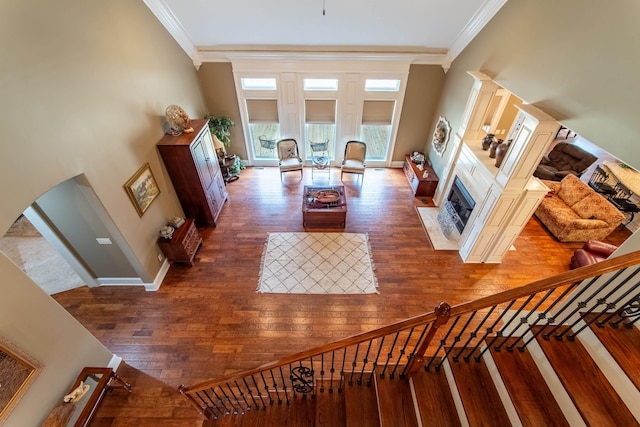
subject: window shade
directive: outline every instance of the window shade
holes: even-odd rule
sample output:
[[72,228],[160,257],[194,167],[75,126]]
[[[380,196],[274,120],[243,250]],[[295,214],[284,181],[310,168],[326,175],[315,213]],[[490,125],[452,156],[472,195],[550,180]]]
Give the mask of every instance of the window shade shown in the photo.
[[392,122],[395,101],[364,101],[362,123],[367,124],[390,125]]
[[305,100],[305,123],[335,123],[336,100]]
[[247,109],[250,123],[279,123],[278,117],[277,100],[247,100]]

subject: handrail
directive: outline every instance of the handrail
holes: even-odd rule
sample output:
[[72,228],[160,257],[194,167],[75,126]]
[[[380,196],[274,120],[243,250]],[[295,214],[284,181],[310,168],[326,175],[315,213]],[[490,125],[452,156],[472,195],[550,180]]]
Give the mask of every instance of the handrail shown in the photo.
[[[336,361],[340,367],[338,391],[351,366],[349,382],[355,377],[360,383],[366,372],[371,374],[382,365],[381,375],[389,374],[392,379],[400,365],[407,363],[399,376],[411,373],[423,366],[424,359],[439,326],[451,319],[455,319],[432,357],[432,361],[443,351],[446,358],[452,349],[446,349],[444,344],[451,335],[457,335],[454,342],[459,342],[466,329],[473,326],[472,318],[481,311],[490,309],[481,322],[477,325],[476,332],[495,315],[494,309],[502,304],[509,304],[489,328],[482,339],[489,337],[495,330],[495,326],[501,321],[508,326],[521,312],[527,313],[535,311],[544,301],[554,307],[582,282],[592,278],[591,283],[607,273],[620,272],[629,267],[640,264],[640,250],[563,273],[493,295],[450,307],[444,302],[435,310],[370,331],[351,336],[331,343],[293,354],[265,364],[216,379],[204,381],[189,387],[181,386],[179,390],[205,415],[215,417],[219,414],[236,412],[244,406],[260,406],[266,407],[265,397],[273,404],[272,394],[276,393],[279,402],[283,393],[288,402],[288,393],[308,393],[296,375],[313,376],[317,367],[322,378],[325,374],[325,357],[331,357],[330,372],[331,388],[333,386]],[[474,331],[465,345],[465,361],[471,354],[479,351],[479,343],[471,350],[472,337],[477,341]],[[567,286],[565,292],[554,300],[546,300],[556,289]],[[528,308],[534,297],[546,291],[546,295],[536,303],[534,309]],[[285,377],[283,368],[293,371],[299,364],[299,372]],[[359,355],[361,345],[368,343],[365,356]],[[467,315],[466,324],[460,328],[459,321]],[[515,315],[504,317],[510,310],[517,310]],[[347,366],[348,352],[355,354]],[[518,306],[516,302],[525,297],[529,298]],[[387,337],[394,342],[390,345],[384,341]],[[589,298],[595,299],[597,294],[593,292]],[[462,354],[461,349],[453,360]],[[373,348],[372,342],[379,340]],[[540,320],[534,320],[534,327]],[[419,338],[414,337],[416,333],[420,333]],[[374,362],[370,360],[377,353]],[[640,275],[640,268],[635,272]],[[424,368],[429,369],[431,363]],[[303,366],[303,361],[309,366]]]

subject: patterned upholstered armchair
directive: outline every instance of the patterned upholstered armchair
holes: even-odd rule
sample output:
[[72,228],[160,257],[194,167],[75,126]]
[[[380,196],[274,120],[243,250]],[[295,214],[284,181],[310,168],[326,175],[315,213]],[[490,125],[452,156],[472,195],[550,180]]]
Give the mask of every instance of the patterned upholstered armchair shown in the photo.
[[297,171],[301,171],[301,179],[303,172],[303,162],[299,155],[297,141],[291,138],[279,140],[277,143],[277,149],[279,161],[279,165],[281,180],[283,172]]
[[365,160],[366,156],[366,145],[364,142],[351,140],[346,143],[345,148],[344,158],[342,162],[341,175],[341,180],[344,173],[352,173],[364,175],[366,164]]

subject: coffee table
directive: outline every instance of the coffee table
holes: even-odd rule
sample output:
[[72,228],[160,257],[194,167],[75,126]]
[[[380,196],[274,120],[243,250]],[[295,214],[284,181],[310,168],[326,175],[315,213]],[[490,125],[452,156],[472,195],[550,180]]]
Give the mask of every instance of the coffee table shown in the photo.
[[[303,227],[308,228],[312,227],[333,228],[344,228],[346,224],[347,202],[344,186],[339,185],[333,186],[304,186],[302,202]],[[324,195],[329,197],[321,197]]]

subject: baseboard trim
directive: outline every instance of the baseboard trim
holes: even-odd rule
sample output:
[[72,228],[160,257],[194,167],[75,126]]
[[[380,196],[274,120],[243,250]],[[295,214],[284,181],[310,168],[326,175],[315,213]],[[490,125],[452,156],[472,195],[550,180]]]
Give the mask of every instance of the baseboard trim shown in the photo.
[[98,277],[97,280],[100,286],[139,286],[145,283],[138,277],[130,277],[102,278]]
[[144,285],[146,291],[158,291],[170,267],[170,263],[165,259],[154,280],[153,283]]
[[108,367],[113,369],[114,372],[117,372],[117,370],[120,365],[121,364],[123,359],[115,354],[113,354],[111,359],[108,365]]

